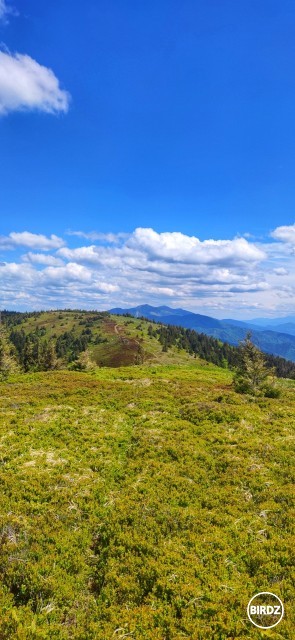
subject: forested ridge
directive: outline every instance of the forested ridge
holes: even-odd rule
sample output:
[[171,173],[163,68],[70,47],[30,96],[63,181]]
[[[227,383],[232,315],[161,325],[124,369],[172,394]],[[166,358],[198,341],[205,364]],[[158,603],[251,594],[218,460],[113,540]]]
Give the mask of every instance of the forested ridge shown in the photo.
[[[238,365],[239,349],[210,336],[179,326],[167,325],[142,318],[133,319],[129,314],[122,316],[112,316],[107,312],[72,310],[37,312],[26,313],[5,311],[1,313],[2,323],[10,349],[10,355],[14,357],[21,371],[43,371],[78,366],[82,354],[86,352],[96,365],[109,364],[101,358],[112,347],[111,342],[114,337],[119,341],[117,347],[123,352],[132,341],[128,338],[129,324],[134,326],[132,359],[128,364],[139,364],[143,362],[153,362],[151,347],[152,341],[158,341],[163,355],[173,349],[179,352],[184,352],[193,357],[197,357],[221,367],[233,369]],[[265,354],[265,362],[268,367],[274,369],[278,377],[295,378],[295,363],[273,355]],[[110,326],[119,336],[110,336]],[[118,326],[122,332],[118,332]]]
[[[237,367],[239,356],[239,349],[229,344],[190,329],[186,329],[178,326],[166,326],[162,325],[157,331],[160,341],[163,346],[163,349],[167,349],[173,345],[178,345],[189,353],[197,355],[207,361],[222,367],[227,366],[231,368]],[[295,364],[292,362],[280,357],[264,353],[266,364],[269,368],[275,368],[276,375],[279,377],[295,378]]]

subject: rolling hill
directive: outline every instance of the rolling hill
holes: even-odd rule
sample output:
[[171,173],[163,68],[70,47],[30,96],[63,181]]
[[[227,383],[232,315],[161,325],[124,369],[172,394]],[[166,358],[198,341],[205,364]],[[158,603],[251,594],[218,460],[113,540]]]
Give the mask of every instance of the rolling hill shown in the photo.
[[[7,336],[19,365],[23,371],[38,371],[64,368],[83,369],[96,365],[114,367],[147,363],[173,364],[190,362],[192,358],[200,358],[218,365],[232,368],[237,365],[238,355],[236,347],[208,335],[204,330],[197,332],[193,329],[181,327],[179,321],[176,325],[159,323],[134,317],[129,314],[117,315],[106,312],[73,310],[24,313],[2,311],[3,324],[6,328]],[[295,377],[295,365],[290,361],[268,354],[266,358],[268,366],[274,367],[278,377]],[[175,316],[171,314],[173,321]]]
[[[26,372],[68,368],[82,370],[96,366],[116,367],[120,366],[145,364],[183,364],[197,358],[222,366],[233,368],[238,364],[238,352],[236,347],[209,335],[204,330],[197,332],[193,329],[171,324],[165,324],[133,317],[129,314],[117,315],[106,312],[74,310],[54,311],[24,313],[2,312],[3,325],[13,353],[21,369]],[[295,364],[280,357],[266,354],[266,362],[269,367],[274,367],[278,377],[295,378]],[[171,314],[173,321],[175,316]]]

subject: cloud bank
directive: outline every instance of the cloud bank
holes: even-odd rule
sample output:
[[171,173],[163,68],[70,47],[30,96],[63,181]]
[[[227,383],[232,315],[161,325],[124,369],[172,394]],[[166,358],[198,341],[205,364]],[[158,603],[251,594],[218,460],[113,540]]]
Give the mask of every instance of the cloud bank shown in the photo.
[[[40,64],[29,56],[17,53],[13,54],[6,51],[0,51],[0,114],[2,116],[14,111],[29,111],[33,110],[40,111],[51,114],[64,113],[68,111],[70,99],[69,93],[60,87],[59,81],[52,70]],[[2,1],[2,5],[0,5],[0,11],[5,11],[5,5]]]
[[132,233],[70,232],[65,233],[66,239],[54,234],[47,236],[26,231],[10,233],[0,238],[0,306],[13,309],[28,309],[78,307],[107,309],[113,306],[132,306],[146,302],[153,304],[168,304],[223,317],[231,315],[238,317],[250,317],[265,312],[282,313],[291,311],[295,292],[294,276],[295,268],[294,248],[290,243],[293,227],[284,227],[283,238],[280,226],[271,233],[273,240],[258,244],[249,239],[239,237],[227,240],[201,239],[175,231],[160,233],[150,228],[137,228]]

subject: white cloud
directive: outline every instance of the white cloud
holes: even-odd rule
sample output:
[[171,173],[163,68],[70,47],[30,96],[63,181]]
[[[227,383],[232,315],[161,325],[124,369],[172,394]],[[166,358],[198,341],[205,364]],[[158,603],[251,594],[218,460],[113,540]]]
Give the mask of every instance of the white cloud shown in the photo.
[[29,252],[21,257],[24,262],[29,262],[35,264],[51,266],[61,266],[64,264],[62,260],[61,259],[51,255],[39,253],[35,253]]
[[19,111],[36,110],[54,114],[61,112],[67,113],[69,106],[70,96],[68,92],[62,89],[57,78],[51,69],[41,65],[29,56],[17,53],[13,54],[6,51],[0,51],[0,115],[4,115],[12,111]]
[[264,251],[243,238],[236,238],[232,240],[206,240],[202,242],[197,238],[188,236],[178,232],[168,232],[159,234],[152,229],[137,228],[132,234],[128,236],[127,241],[118,247],[98,246],[93,245],[79,247],[75,249],[63,248],[58,252],[60,256],[69,260],[96,265],[102,265],[122,269],[126,267],[138,270],[159,273],[165,275],[179,277],[191,275],[200,276],[205,273],[206,268],[211,267],[210,271],[212,275],[212,269],[218,268],[220,276],[226,279],[232,280],[233,275],[230,270],[232,266],[236,270],[248,269],[251,264],[255,265],[265,257]]
[[[14,263],[3,263],[0,270],[2,284],[14,282],[14,283],[23,282],[28,282],[26,283],[34,282],[35,278],[35,274],[34,270],[30,265],[26,265],[13,262]],[[15,295],[16,289],[15,285],[13,286],[13,291]]]
[[184,306],[199,298],[222,296],[227,298],[238,293],[254,293],[267,291],[269,287],[257,265],[265,255],[262,249],[242,238],[223,241],[210,240],[202,242],[195,238],[179,233],[171,233],[159,234],[151,229],[137,229],[119,246],[103,246],[93,244],[76,248],[63,247],[56,253],[65,260],[87,266],[93,273],[93,288],[98,280],[103,277],[105,281],[114,284],[121,293],[112,300],[111,306],[119,302],[122,306],[153,299],[155,303],[164,299],[181,301]]
[[95,286],[94,285],[95,290],[100,292],[103,293],[112,293],[120,291],[120,288],[116,285],[100,281],[96,281]]
[[78,264],[69,262],[68,264],[62,267],[54,267],[50,266],[44,269],[42,273],[42,276],[45,281],[51,284],[53,283],[58,286],[63,285],[68,282],[77,281],[81,283],[88,283],[92,280],[92,275],[90,270],[83,266]]
[[62,247],[65,243],[63,239],[53,234],[49,237],[42,234],[36,234],[26,231],[22,232],[11,232],[8,236],[4,236],[0,237],[0,247],[3,249],[12,249],[18,247],[27,247],[31,249],[35,249],[40,250],[47,251],[51,249],[58,249]]
[[92,246],[80,247],[75,249],[71,249],[66,247],[62,248],[58,251],[58,255],[59,255],[66,259],[70,260],[74,260],[80,263],[93,264],[98,264],[102,261],[99,256],[99,254],[95,245],[90,245]]
[[277,267],[279,268],[274,268],[273,271],[276,275],[281,276],[289,275],[289,271],[283,267]]
[[145,228],[137,228],[132,235],[127,243],[128,246],[133,247],[146,252],[151,260],[158,258],[173,262],[196,264],[223,264],[253,262],[261,261],[265,256],[262,250],[250,243],[244,238],[236,238],[232,240],[206,240],[202,242],[197,238],[193,236],[188,236],[178,232],[173,232],[157,233],[153,229]]
[[[8,308],[51,308],[78,307],[106,309],[115,306],[132,306],[146,302],[156,305],[165,303],[213,315],[217,312],[222,318],[238,312],[243,317],[245,309],[250,314],[270,310],[291,311],[294,288],[295,259],[290,244],[283,242],[256,243],[241,237],[227,240],[203,240],[177,232],[158,233],[152,229],[138,229],[130,234],[120,234],[119,242],[113,242],[118,234],[72,232],[93,241],[77,247],[65,245],[63,238],[53,235],[34,234],[28,231],[20,233],[13,232],[0,239],[1,259],[7,263],[0,265],[0,292],[2,304]],[[25,245],[29,251],[11,264],[7,260],[6,249],[17,250]]]
[[12,249],[13,247],[13,245],[10,238],[7,236],[0,236],[0,248],[2,251]]
[[280,226],[273,230],[270,235],[274,238],[278,240],[292,244],[295,244],[295,224],[292,225]]

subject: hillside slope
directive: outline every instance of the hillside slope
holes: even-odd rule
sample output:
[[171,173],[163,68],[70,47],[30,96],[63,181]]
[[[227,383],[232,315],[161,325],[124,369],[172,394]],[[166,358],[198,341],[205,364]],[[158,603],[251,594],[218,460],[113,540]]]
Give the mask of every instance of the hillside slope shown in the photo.
[[248,331],[251,331],[252,339],[255,345],[259,347],[264,352],[288,359],[295,362],[295,336],[292,329],[291,334],[282,332],[274,326],[271,330],[260,326],[255,329],[254,323],[249,324],[236,321],[226,320],[218,320],[209,316],[194,313],[181,309],[172,309],[168,307],[152,307],[149,305],[142,305],[128,309],[121,309],[117,308],[110,311],[119,314],[124,314],[129,313],[137,317],[143,316],[146,318],[167,324],[173,325],[177,325],[192,329],[198,332],[203,332],[207,335],[216,338],[233,345],[237,345],[240,341],[244,339]]
[[[39,342],[40,346],[45,342],[51,341],[56,349],[59,360],[58,365],[63,366],[69,362],[73,362],[83,350],[88,349],[95,363],[99,366],[109,366],[114,367],[126,365],[140,364],[144,361],[148,362],[169,363],[187,363],[193,358],[183,349],[177,349],[173,347],[165,354],[158,339],[148,333],[149,322],[96,311],[91,312],[83,311],[62,310],[56,311],[25,313],[19,313],[3,312],[2,317],[12,342],[18,349],[20,360],[24,359],[25,339],[29,338],[32,344]],[[33,364],[38,362],[38,348],[31,358]]]
[[[193,330],[171,325],[167,326],[152,321],[135,318],[131,316],[116,315],[105,312],[74,310],[23,313],[3,312],[2,316],[8,338],[14,347],[15,354],[21,369],[27,372],[69,367],[80,368],[79,359],[84,353],[88,364],[92,362],[98,366],[107,366],[114,367],[128,365],[151,364],[178,364],[191,362],[194,358],[201,358],[218,365],[232,368],[236,366],[238,359],[238,353],[236,347],[226,344],[215,338],[207,336],[205,332],[197,333]],[[274,356],[266,355],[267,366],[274,367],[278,377],[295,378],[295,364]]]
[[264,590],[274,591],[284,602],[286,614],[277,631],[271,631],[271,638],[289,640],[294,637],[294,584],[291,577],[294,560],[294,538],[292,508],[294,493],[291,481],[294,459],[294,382],[280,381],[283,398],[253,400],[232,391],[230,372],[205,363],[180,366],[146,366],[100,369],[93,375],[61,371],[15,376],[1,385],[0,414],[1,467],[0,520],[1,553],[0,568],[0,635],[2,640],[105,640],[113,638],[147,640],[261,639],[266,636],[247,621],[246,604],[255,593]]

